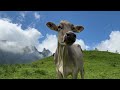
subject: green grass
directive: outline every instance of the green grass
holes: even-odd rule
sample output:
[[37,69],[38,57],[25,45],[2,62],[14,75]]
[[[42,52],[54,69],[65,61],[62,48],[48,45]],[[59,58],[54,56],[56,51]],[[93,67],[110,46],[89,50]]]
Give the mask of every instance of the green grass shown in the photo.
[[91,51],[88,51],[84,52],[84,54],[85,64],[84,62],[85,66],[85,78],[88,79],[120,79],[120,55],[118,54],[107,52]]
[[[84,51],[84,61],[85,75],[85,79],[120,79],[120,54],[117,54],[108,52],[92,51]],[[39,60],[29,64],[22,64],[0,65],[0,79],[55,79],[57,78],[56,75],[55,67],[53,57],[51,56],[52,57],[45,58],[41,60]],[[79,80],[80,79],[80,75],[78,75]],[[69,76],[69,80],[71,77],[72,76]]]

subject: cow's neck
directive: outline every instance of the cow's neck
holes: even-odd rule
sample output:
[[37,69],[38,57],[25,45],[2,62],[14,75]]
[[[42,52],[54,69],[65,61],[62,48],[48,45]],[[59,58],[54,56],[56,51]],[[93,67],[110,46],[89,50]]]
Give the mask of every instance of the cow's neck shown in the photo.
[[71,46],[63,45],[62,45],[58,43],[58,54],[59,62],[57,63],[61,64],[66,65],[66,64],[68,61],[68,55],[69,57],[68,52],[68,48]]

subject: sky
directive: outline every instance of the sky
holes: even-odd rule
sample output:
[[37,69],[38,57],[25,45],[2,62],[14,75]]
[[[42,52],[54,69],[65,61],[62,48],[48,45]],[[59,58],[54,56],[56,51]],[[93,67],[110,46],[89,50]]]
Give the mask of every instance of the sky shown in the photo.
[[61,20],[66,20],[75,25],[81,25],[85,28],[84,29],[82,32],[78,33],[76,33],[77,37],[76,43],[80,44],[83,50],[92,50],[96,48],[101,51],[105,51],[116,52],[116,51],[120,53],[120,11],[0,11],[0,40],[7,40],[13,44],[14,43],[19,43],[19,45],[24,46],[31,45],[36,46],[36,48],[40,51],[44,50],[42,49],[44,48],[48,49],[53,53],[54,53],[57,47],[57,32],[49,29],[46,25],[47,22],[54,22],[55,24],[59,24]]

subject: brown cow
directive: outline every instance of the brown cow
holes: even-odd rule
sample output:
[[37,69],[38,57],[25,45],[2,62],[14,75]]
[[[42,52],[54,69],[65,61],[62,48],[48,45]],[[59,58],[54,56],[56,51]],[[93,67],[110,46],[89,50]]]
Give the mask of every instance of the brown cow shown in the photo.
[[57,72],[58,76],[58,78],[67,78],[68,75],[72,75],[73,80],[74,79],[77,79],[77,76],[80,70],[80,74],[82,79],[84,78],[84,74],[83,59],[83,55],[81,50],[82,50],[80,45],[76,44],[72,44],[76,41],[76,35],[72,32],[80,32],[85,28],[82,26],[75,26],[67,21],[61,21],[59,25],[55,25],[54,23],[50,22],[49,22],[46,24],[49,28],[58,32],[58,44],[57,49],[54,55],[54,58]]

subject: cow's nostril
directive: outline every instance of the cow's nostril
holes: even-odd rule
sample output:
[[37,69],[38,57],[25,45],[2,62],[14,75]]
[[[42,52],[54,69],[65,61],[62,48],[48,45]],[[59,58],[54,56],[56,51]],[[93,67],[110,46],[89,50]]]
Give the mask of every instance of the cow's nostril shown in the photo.
[[70,36],[69,32],[68,34],[67,32],[67,36]]
[[76,38],[76,37],[75,33],[73,36]]

